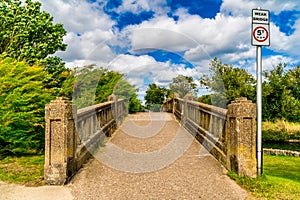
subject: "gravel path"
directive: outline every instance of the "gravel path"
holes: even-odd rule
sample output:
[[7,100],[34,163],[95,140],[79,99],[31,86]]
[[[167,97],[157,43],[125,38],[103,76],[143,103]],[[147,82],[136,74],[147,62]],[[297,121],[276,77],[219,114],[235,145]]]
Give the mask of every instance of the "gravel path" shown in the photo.
[[70,187],[66,186],[52,186],[30,187],[26,187],[23,185],[13,184],[9,184],[2,182],[0,182],[0,200],[70,200],[74,199],[73,195],[71,193]]
[[80,171],[67,186],[71,188],[73,196],[78,200],[107,199],[205,199],[246,199],[248,195],[246,191],[242,189],[233,181],[226,176],[226,170],[188,133],[174,120],[172,114],[162,113],[142,113],[144,114],[130,115],[105,146],[100,149],[89,162]]

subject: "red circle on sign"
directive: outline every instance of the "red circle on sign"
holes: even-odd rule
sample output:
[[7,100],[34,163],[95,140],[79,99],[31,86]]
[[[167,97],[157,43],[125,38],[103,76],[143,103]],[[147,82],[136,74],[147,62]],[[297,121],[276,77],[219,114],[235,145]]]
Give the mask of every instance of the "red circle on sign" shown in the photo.
[[[267,40],[269,35],[268,31],[265,27],[259,26],[255,28],[253,32],[253,35],[254,39],[258,41],[259,42],[263,42]],[[259,29],[260,29],[260,28],[264,30],[266,33],[266,37],[264,39],[260,39],[256,38],[255,32]]]

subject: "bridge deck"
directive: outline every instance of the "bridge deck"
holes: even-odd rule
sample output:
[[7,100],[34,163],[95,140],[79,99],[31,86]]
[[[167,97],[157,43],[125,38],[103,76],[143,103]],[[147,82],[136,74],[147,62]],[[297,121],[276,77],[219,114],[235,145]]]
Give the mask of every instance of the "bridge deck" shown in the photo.
[[135,115],[130,115],[107,143],[95,154],[93,159],[78,173],[71,182],[70,186],[76,199],[80,200],[85,199],[197,199],[245,199],[248,194],[225,175],[225,169],[187,132],[175,120],[171,114],[163,113],[142,113]]

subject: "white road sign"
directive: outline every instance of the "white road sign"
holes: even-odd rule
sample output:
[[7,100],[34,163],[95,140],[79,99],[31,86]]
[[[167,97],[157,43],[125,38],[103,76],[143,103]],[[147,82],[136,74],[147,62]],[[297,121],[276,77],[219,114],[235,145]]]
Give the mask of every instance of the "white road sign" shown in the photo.
[[252,9],[252,45],[257,46],[269,46],[270,44],[270,40],[269,21],[269,11],[267,10]]

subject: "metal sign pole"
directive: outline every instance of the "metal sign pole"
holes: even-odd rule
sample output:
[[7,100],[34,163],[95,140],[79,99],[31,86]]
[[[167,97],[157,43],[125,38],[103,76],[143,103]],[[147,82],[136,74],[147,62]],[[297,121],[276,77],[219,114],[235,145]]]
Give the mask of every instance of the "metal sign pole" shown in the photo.
[[257,172],[258,176],[261,176],[262,174],[262,46],[257,46],[257,71],[256,69],[257,75]]
[[263,10],[259,8],[252,10],[252,45],[257,47],[257,53],[256,51],[257,60],[256,67],[257,67],[256,71],[257,79],[257,131],[257,175],[260,176],[262,175],[262,162],[263,158],[262,153],[262,46],[269,46],[270,44],[270,32],[269,28],[270,20],[270,14],[269,10]]

